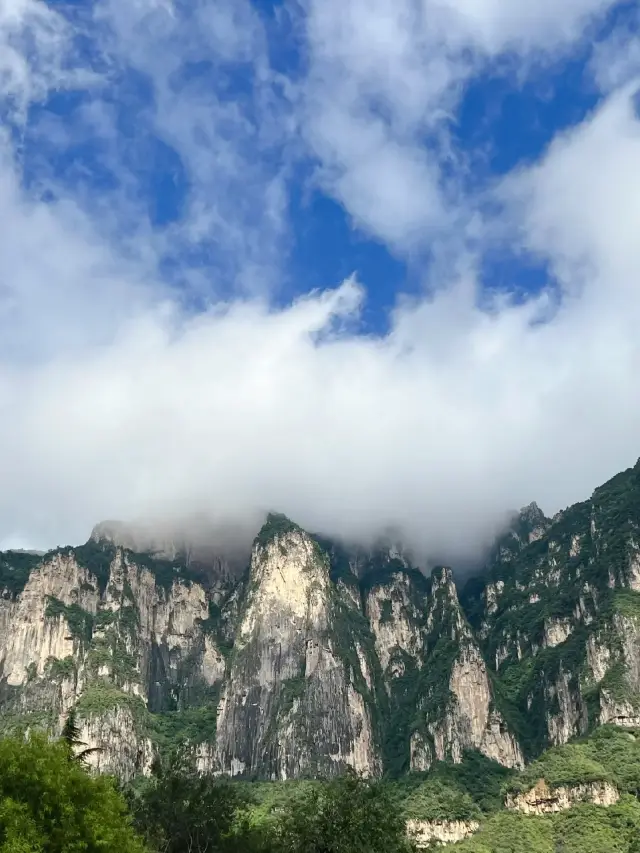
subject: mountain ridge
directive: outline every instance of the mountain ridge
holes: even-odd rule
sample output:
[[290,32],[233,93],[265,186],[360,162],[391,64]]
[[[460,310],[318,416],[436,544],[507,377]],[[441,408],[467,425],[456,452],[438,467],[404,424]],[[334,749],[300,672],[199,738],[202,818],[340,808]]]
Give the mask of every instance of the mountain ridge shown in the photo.
[[523,508],[493,546],[483,573],[457,588],[451,568],[435,567],[428,575],[417,568],[399,544],[388,541],[369,548],[353,547],[308,532],[282,514],[270,513],[254,541],[246,567],[230,569],[222,553],[207,562],[190,557],[188,545],[137,552],[121,543],[140,544],[112,523],[97,525],[87,543],[38,555],[16,552],[0,553],[0,725],[5,731],[25,724],[59,730],[65,714],[74,706],[80,714],[85,742],[103,749],[92,758],[96,768],[128,777],[148,771],[155,755],[186,739],[196,748],[201,770],[250,778],[281,779],[335,775],[350,767],[370,775],[424,772],[441,761],[461,762],[470,749],[507,767],[522,767],[550,746],[561,745],[603,723],[640,726],[640,462],[596,489],[590,498],[548,519],[535,503]]

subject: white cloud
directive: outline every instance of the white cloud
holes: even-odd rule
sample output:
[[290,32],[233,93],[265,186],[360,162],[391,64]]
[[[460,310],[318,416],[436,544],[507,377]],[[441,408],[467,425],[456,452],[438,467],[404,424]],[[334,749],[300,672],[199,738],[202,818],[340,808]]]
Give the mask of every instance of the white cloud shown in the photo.
[[[179,8],[110,2],[110,63],[134,65],[152,81],[156,108],[139,119],[179,150],[192,183],[191,205],[178,233],[154,232],[148,222],[132,227],[137,250],[119,233],[141,207],[129,183],[112,195],[93,199],[46,175],[57,195],[49,202],[24,185],[10,133],[3,136],[0,164],[0,218],[5,224],[0,257],[0,542],[39,547],[83,539],[98,519],[208,512],[224,517],[245,517],[266,508],[280,508],[307,526],[336,534],[367,536],[393,523],[403,525],[411,542],[429,553],[469,556],[489,537],[508,509],[538,499],[549,512],[587,495],[594,486],[639,456],[640,400],[637,393],[640,250],[640,136],[628,89],[616,92],[590,120],[555,143],[540,164],[500,185],[493,198],[503,205],[501,225],[511,240],[549,260],[566,296],[549,323],[531,323],[546,305],[544,293],[537,302],[479,312],[473,270],[442,275],[436,297],[402,305],[386,337],[359,336],[352,331],[365,293],[354,280],[281,309],[270,308],[265,294],[217,303],[195,318],[172,299],[156,268],[169,247],[224,242],[236,271],[248,259],[273,274],[280,262],[278,242],[286,228],[284,178],[269,166],[270,154],[292,135],[299,115],[279,100],[273,115],[286,121],[283,132],[265,120],[280,83],[267,68],[260,23],[247,6],[198,6],[197,32],[180,18]],[[467,18],[449,34],[445,51],[427,52],[443,35],[436,24],[461,14],[456,5],[427,6],[435,15],[435,37],[400,4],[369,6],[368,30],[359,32],[360,6],[331,22],[326,11],[311,10],[310,27],[328,26],[305,95],[331,122],[306,129],[325,161],[329,183],[353,215],[394,246],[413,243],[426,221],[443,228],[460,210],[440,194],[438,162],[415,142],[467,72],[456,51],[472,37],[486,54],[517,42],[526,50],[557,46],[578,35],[582,13],[597,12],[598,4],[537,4],[536,21],[513,16],[513,4],[465,5]],[[265,83],[239,113],[219,96],[170,87],[171,71],[188,56],[199,62],[218,38],[225,58],[252,61]],[[60,54],[54,52],[22,87],[25,104],[61,73]],[[91,115],[108,137],[115,129],[101,93]],[[115,139],[107,139],[106,160],[126,174]],[[233,202],[247,182],[247,197]],[[331,30],[341,20],[346,33]]]
[[[163,245],[158,247],[167,257],[199,252],[206,260],[200,270],[206,273],[213,264],[222,277],[233,280],[235,288],[251,293],[275,287],[286,238],[286,180],[289,160],[285,150],[291,138],[289,108],[278,77],[270,68],[265,35],[260,18],[249,0],[223,0],[213,3],[202,0],[188,4],[168,2],[109,0],[99,9],[98,19],[107,30],[102,44],[113,63],[142,75],[153,92],[153,106],[141,117],[145,130],[164,142],[179,155],[189,189],[184,216],[163,234]],[[230,89],[230,75],[239,69],[248,77],[249,94]],[[209,294],[216,285],[208,281]],[[201,73],[192,72],[199,65]]]
[[[617,0],[542,0],[538,2],[497,0],[352,0],[346,5],[340,0],[308,0],[306,21],[309,49],[310,74],[304,85],[307,102],[306,137],[321,163],[320,184],[344,205],[359,227],[400,250],[415,249],[436,235],[460,205],[458,182],[465,163],[448,145],[449,124],[467,81],[499,57],[509,56],[515,69],[555,59],[581,40],[589,23],[615,5]],[[445,181],[438,165],[453,158],[455,179]]]

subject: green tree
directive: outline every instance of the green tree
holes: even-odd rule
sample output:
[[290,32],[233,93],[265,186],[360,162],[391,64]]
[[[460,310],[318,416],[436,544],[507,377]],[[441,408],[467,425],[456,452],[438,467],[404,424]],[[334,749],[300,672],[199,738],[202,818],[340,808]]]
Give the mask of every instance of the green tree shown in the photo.
[[406,835],[404,818],[400,810],[395,806],[387,788],[381,784],[365,780],[350,771],[322,788],[308,791],[297,800],[293,800],[281,817],[278,833],[279,850],[283,853],[408,853],[413,848]]
[[183,748],[172,755],[164,764],[158,761],[154,765],[151,777],[136,791],[129,794],[136,827],[146,838],[150,846],[159,853],[213,853],[239,851],[243,853],[266,848],[251,827],[246,810],[251,801],[245,790],[237,785],[219,781],[212,777],[198,773],[192,756],[188,750]]
[[132,828],[124,800],[109,778],[92,778],[79,763],[70,761],[67,745],[62,740],[51,744],[44,735],[34,734],[29,739],[9,738],[0,741],[0,853],[143,853],[144,845]]
[[[61,737],[62,741],[66,744],[70,751],[72,758],[77,761],[84,764],[88,755],[97,752],[101,751],[101,747],[86,747],[86,744],[80,740],[80,728],[77,723],[77,718],[75,709],[71,709],[67,716],[62,730]],[[75,752],[80,746],[85,748]]]

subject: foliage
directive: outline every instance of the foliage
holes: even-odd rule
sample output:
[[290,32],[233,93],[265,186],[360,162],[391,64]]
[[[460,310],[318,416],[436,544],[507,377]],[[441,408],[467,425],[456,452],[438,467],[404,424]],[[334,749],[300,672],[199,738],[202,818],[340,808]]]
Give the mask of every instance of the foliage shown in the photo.
[[42,562],[42,556],[23,551],[10,551],[0,552],[0,591],[7,589],[14,597],[22,592],[32,571]]
[[522,772],[516,775],[505,785],[504,790],[516,793],[530,789],[542,777],[551,787],[586,784],[593,782],[611,782],[622,791],[635,795],[640,792],[640,732],[625,730],[610,726],[603,726],[584,739],[548,750]]
[[[387,696],[384,686],[382,673],[375,647],[375,639],[369,623],[362,611],[350,601],[345,601],[335,587],[331,591],[329,628],[328,632],[333,652],[342,662],[346,677],[361,696],[366,704],[373,724],[375,738],[378,744],[382,741],[383,720],[388,716]],[[364,658],[369,677],[366,679],[360,656]]]
[[531,764],[520,774],[512,779],[507,786],[507,790],[516,793],[528,790],[534,786],[539,779],[543,778],[551,788],[584,784],[595,782],[613,782],[613,776],[594,756],[589,744],[572,743],[548,750],[537,760]]
[[200,626],[203,632],[211,636],[214,640],[216,647],[225,658],[230,655],[233,648],[233,641],[228,636],[228,615],[224,607],[227,602],[223,602],[223,606],[210,599],[208,606],[208,619],[200,621]]
[[380,624],[387,624],[393,622],[393,605],[391,599],[384,599],[381,603]]
[[482,827],[478,834],[455,846],[456,853],[556,853],[553,841],[553,823],[551,819],[542,817],[529,817],[521,814],[504,811],[492,816]]
[[204,853],[208,851],[247,851],[259,849],[257,837],[252,844],[252,830],[243,815],[250,801],[241,787],[197,773],[193,756],[184,749],[172,755],[166,764],[156,763],[152,777],[136,792],[131,794],[130,799],[135,825],[148,842],[151,848],[159,853]]
[[412,791],[403,804],[403,813],[407,819],[424,820],[432,821],[437,820],[479,820],[482,816],[481,810],[468,793],[444,782],[436,777],[425,781]]
[[116,611],[109,609],[101,609],[96,613],[94,625],[95,631],[100,631],[112,624],[116,621],[117,615]]
[[596,730],[588,739],[585,744],[594,760],[598,761],[612,778],[619,789],[635,796],[640,795],[640,732],[624,730],[611,726],[603,726]]
[[341,582],[349,587],[358,591],[358,579],[352,568],[352,559],[354,555],[344,545],[337,541],[316,534],[311,537],[318,546],[321,551],[329,557],[330,577],[333,583],[337,584]]
[[271,512],[267,516],[266,520],[255,539],[255,543],[263,547],[269,544],[276,536],[280,536],[294,532],[298,532],[302,529],[286,516],[280,513],[275,513]]
[[68,746],[63,742],[51,743],[42,735],[33,734],[29,739],[7,738],[0,741],[0,852],[5,853],[143,853],[144,846],[133,831],[124,800],[109,779],[90,777],[77,762],[69,761]]
[[464,753],[463,760],[460,764],[445,762],[436,764],[432,772],[434,776],[449,786],[466,793],[478,806],[485,813],[491,813],[501,808],[503,803],[503,788],[514,772],[474,750],[469,750]]
[[62,659],[50,657],[47,662],[46,672],[48,677],[55,680],[62,680],[69,679],[75,676],[76,672],[76,663],[73,656],[68,656]]
[[[602,686],[611,692],[616,700],[640,706],[640,696],[630,688],[630,679],[622,664],[623,656],[619,616],[640,623],[640,594],[629,589],[631,557],[640,542],[640,462],[596,490],[590,500],[577,503],[548,521],[534,507],[521,530],[518,518],[494,547],[483,577],[468,582],[461,599],[473,625],[480,633],[483,650],[489,663],[498,661],[500,669],[495,681],[497,700],[510,703],[500,708],[523,745],[527,758],[536,757],[548,744],[547,718],[560,710],[549,703],[549,692],[559,677],[569,675],[571,692],[581,693],[587,704],[589,727],[597,723],[599,711],[598,686],[588,681],[593,678],[586,659],[587,640],[594,635],[611,653],[611,667]],[[571,634],[565,642],[552,646],[545,637],[549,625],[561,621]],[[530,542],[531,522],[544,532]]]
[[61,734],[61,739],[67,746],[72,759],[81,763],[85,763],[87,755],[103,750],[99,747],[87,747],[85,743],[80,739],[80,728],[77,722],[77,717],[75,709],[71,709],[65,720]]
[[208,703],[199,706],[189,707],[182,710],[154,714],[150,715],[148,721],[150,733],[162,754],[168,754],[174,751],[182,745],[189,744],[195,745],[206,742],[212,743],[215,739],[217,723],[217,698],[214,694]]
[[139,682],[140,676],[137,665],[137,657],[127,650],[127,645],[118,632],[108,627],[103,637],[95,637],[87,656],[87,667],[92,674],[97,675],[102,667],[107,667],[110,679],[118,686],[123,686],[128,683]]
[[103,595],[109,580],[110,568],[116,554],[116,546],[105,540],[97,541],[91,538],[83,545],[70,549],[79,565],[86,569],[98,582],[99,591]]
[[281,853],[405,853],[411,849],[406,835],[404,817],[394,807],[387,788],[381,784],[364,780],[352,773],[347,773],[322,787],[309,790],[295,803],[295,807],[288,809],[282,814],[277,831],[278,848]]
[[68,624],[70,633],[73,638],[81,642],[90,642],[93,631],[93,614],[85,610],[75,603],[69,605],[50,595],[47,599],[47,605],[44,617],[54,619],[62,615]]
[[489,818],[477,834],[465,841],[452,847],[457,853],[637,853],[640,836],[640,805],[634,798],[625,797],[617,804],[607,808],[586,804],[581,804],[561,813],[551,816],[526,816],[517,812],[501,812]]
[[148,713],[143,701],[139,698],[125,693],[107,681],[98,680],[89,684],[80,697],[77,703],[76,708],[78,715],[83,718],[100,715],[123,706],[133,713],[135,717],[146,722],[148,717]]
[[250,803],[248,814],[248,821],[251,826],[261,830],[265,829],[268,835],[273,835],[282,814],[290,809],[299,808],[301,802],[308,793],[323,786],[323,782],[316,780],[290,780],[278,782],[236,782]]
[[167,592],[171,590],[174,582],[179,581],[189,584],[195,581],[201,583],[206,580],[200,573],[190,570],[183,558],[172,560],[164,559],[149,553],[135,552],[127,552],[130,561],[138,566],[146,568],[153,576],[158,586]]

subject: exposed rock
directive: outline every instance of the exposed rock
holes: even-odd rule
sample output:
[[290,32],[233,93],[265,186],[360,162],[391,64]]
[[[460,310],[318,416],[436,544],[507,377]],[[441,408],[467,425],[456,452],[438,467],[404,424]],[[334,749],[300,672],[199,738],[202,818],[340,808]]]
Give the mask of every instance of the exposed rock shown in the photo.
[[[149,569],[139,565],[121,548],[91,551],[101,577],[82,565],[74,548],[50,554],[31,572],[21,593],[15,598],[2,600],[0,607],[0,697],[6,720],[24,718],[26,722],[46,711],[46,723],[58,734],[70,709],[78,703],[84,721],[83,737],[89,745],[102,747],[90,756],[93,767],[127,777],[150,767],[151,741],[143,731],[148,710],[168,711],[180,696],[212,688],[223,679],[225,664],[215,639],[202,630],[210,610],[203,586],[178,578],[163,588]],[[135,727],[131,708],[138,709]]]
[[95,613],[97,605],[97,592],[86,569],[80,567],[72,556],[57,554],[32,573],[19,599],[5,604],[3,608],[3,617],[0,623],[0,672],[8,685],[21,686],[27,683],[30,672],[40,677],[44,675],[48,662],[51,658],[64,659],[74,654],[76,646],[67,621],[62,613],[47,618],[47,608],[52,598],[69,605],[76,605],[88,612]]
[[410,744],[410,767],[411,771],[416,773],[428,771],[431,767],[434,759],[433,752],[430,743],[426,741],[421,733],[416,731],[411,735]]
[[488,584],[485,590],[486,609],[488,615],[492,615],[498,610],[498,601],[504,590],[505,582],[500,580],[495,583]]
[[452,700],[441,718],[435,723],[429,723],[428,727],[434,739],[435,756],[439,760],[450,758],[456,763],[461,763],[465,749],[477,749],[488,757],[508,767],[521,767],[525,764],[522,752],[514,736],[510,733],[503,717],[493,706],[494,702],[486,667],[477,646],[469,644],[464,646],[460,655],[453,664],[449,684]]
[[591,498],[547,520],[535,504],[521,510],[493,546],[484,576],[470,580],[460,602],[450,569],[436,569],[429,579],[412,567],[407,553],[388,535],[371,547],[349,547],[306,533],[283,517],[271,515],[249,554],[234,563],[227,547],[237,534],[212,544],[195,529],[106,523],[96,527],[91,542],[44,555],[16,552],[0,553],[0,704],[2,727],[41,725],[58,732],[70,707],[82,710],[86,738],[104,747],[94,760],[97,769],[113,768],[122,776],[145,771],[152,751],[165,739],[162,714],[173,713],[168,728],[193,742],[203,771],[283,779],[315,774],[332,775],[349,766],[368,775],[428,770],[438,759],[459,762],[470,749],[512,768],[524,764],[515,728],[533,755],[585,733],[599,723],[640,727],[640,463],[596,490]]
[[[495,699],[484,659],[461,610],[450,569],[443,569],[432,573],[432,597],[426,622],[435,639],[446,637],[455,644],[443,646],[440,652],[437,639],[432,656],[442,657],[447,649],[455,648],[456,652],[449,665],[448,688],[448,700],[435,706],[430,703],[430,695],[426,697],[426,727],[432,739],[434,755],[437,760],[450,759],[456,763],[461,762],[465,749],[475,749],[509,767],[521,767],[524,763],[521,749],[495,704]],[[431,664],[427,658],[426,669]]]
[[426,848],[434,844],[443,845],[460,842],[476,833],[481,826],[477,821],[440,821],[408,820],[407,825],[407,832],[418,848]]
[[556,680],[546,687],[546,698],[548,707],[552,709],[557,708],[557,711],[549,710],[546,717],[549,743],[553,745],[561,745],[568,742],[572,737],[585,733],[588,726],[588,716],[586,704],[572,674],[561,669]]
[[[220,770],[235,775],[257,773],[268,778],[287,779],[314,771],[332,775],[349,766],[366,775],[379,772],[379,764],[369,707],[351,679],[337,646],[336,633],[349,627],[335,622],[348,618],[350,610],[342,601],[339,608],[329,576],[329,562],[311,537],[291,524],[253,546],[247,601],[238,626],[233,661],[225,689],[218,722],[217,757]],[[359,658],[359,668],[364,687],[370,688]]]
[[611,664],[612,653],[610,648],[604,643],[603,638],[592,634],[587,641],[587,663],[594,682],[598,683],[604,678]]
[[571,620],[556,618],[545,620],[544,627],[544,645],[551,648],[560,645],[568,639],[572,632],[573,628]]
[[566,810],[579,803],[588,803],[601,806],[611,806],[618,802],[620,795],[615,786],[607,782],[597,782],[572,786],[560,786],[552,788],[541,778],[536,785],[529,791],[515,795],[509,794],[506,798],[505,804],[508,808],[532,815],[540,815],[560,812]]
[[626,728],[640,728],[640,696],[636,702],[616,698],[612,691],[602,689],[600,692],[600,717],[599,722],[602,724],[610,724]]
[[[375,637],[375,645],[382,671],[387,674],[393,652],[398,649],[415,659],[417,667],[421,667],[424,644],[424,637],[420,628],[420,613],[411,591],[409,577],[396,572],[385,584],[373,587],[366,597],[365,610]],[[388,672],[391,677],[403,674],[403,672]]]
[[238,578],[248,563],[251,541],[245,529],[238,529],[223,525],[214,525],[205,519],[189,518],[179,523],[168,521],[140,521],[136,523],[127,523],[119,521],[104,521],[95,526],[91,534],[91,539],[96,542],[105,541],[134,552],[152,555],[157,559],[171,561],[182,559],[190,566],[198,567],[212,580],[223,578]]
[[81,720],[80,739],[85,747],[98,749],[86,755],[86,763],[97,772],[115,775],[126,782],[138,774],[146,775],[150,772],[155,750],[152,741],[142,734],[134,712],[128,706],[120,705]]

